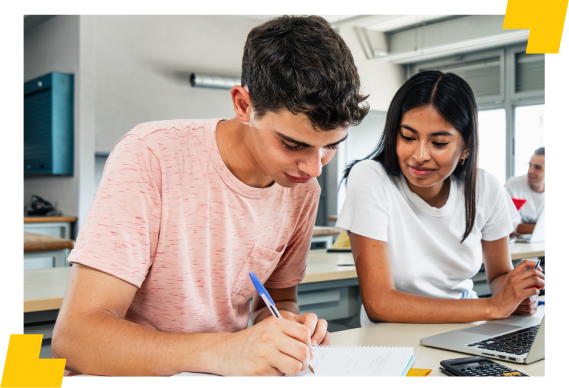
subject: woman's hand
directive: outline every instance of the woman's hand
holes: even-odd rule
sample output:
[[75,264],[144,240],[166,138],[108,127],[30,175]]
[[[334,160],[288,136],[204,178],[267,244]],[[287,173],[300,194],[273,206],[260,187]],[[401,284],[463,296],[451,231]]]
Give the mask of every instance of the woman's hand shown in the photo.
[[523,315],[531,315],[536,312],[537,304],[537,296],[542,289],[545,289],[545,277],[540,268],[534,270],[535,262],[525,260],[507,274],[500,291],[490,298],[493,302],[494,309],[493,314],[495,319],[500,319],[505,318],[516,312]]
[[530,297],[523,300],[520,304],[514,311],[512,314],[522,315],[529,316],[534,315],[537,311],[538,303],[538,299],[537,295],[533,295],[535,296],[530,296]]

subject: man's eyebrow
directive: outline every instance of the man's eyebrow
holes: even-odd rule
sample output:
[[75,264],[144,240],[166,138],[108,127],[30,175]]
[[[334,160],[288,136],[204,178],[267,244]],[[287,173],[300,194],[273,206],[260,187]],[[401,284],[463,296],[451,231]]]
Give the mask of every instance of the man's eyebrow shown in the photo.
[[[447,131],[438,131],[440,132],[430,133],[429,136],[454,136],[454,134]],[[409,130],[417,134],[418,134],[418,131],[409,126],[405,124],[402,124],[401,127]]]
[[[293,143],[298,146],[301,146],[307,148],[314,148],[313,146],[303,142],[294,139],[277,131],[276,130],[276,134],[284,140]],[[348,135],[345,136],[345,137],[337,142],[330,144],[324,147],[331,147],[336,145],[342,142],[347,139]]]

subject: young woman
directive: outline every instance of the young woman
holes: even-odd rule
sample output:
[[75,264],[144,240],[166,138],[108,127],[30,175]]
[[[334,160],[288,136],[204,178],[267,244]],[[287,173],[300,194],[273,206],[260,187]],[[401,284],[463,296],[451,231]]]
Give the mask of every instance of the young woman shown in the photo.
[[[455,74],[427,71],[412,76],[396,94],[389,108],[384,132],[376,150],[364,160],[356,162],[346,169],[347,195],[337,223],[338,227],[348,232],[356,264],[364,308],[362,312],[362,326],[376,322],[418,322],[425,323],[462,322],[503,318],[513,314],[532,315],[536,312],[538,291],[545,288],[544,276],[531,261],[524,261],[514,269],[510,258],[508,236],[519,217],[511,200],[496,178],[477,167],[478,153],[478,132],[477,109],[473,92],[466,82]],[[483,263],[493,297],[478,299],[471,280]]]

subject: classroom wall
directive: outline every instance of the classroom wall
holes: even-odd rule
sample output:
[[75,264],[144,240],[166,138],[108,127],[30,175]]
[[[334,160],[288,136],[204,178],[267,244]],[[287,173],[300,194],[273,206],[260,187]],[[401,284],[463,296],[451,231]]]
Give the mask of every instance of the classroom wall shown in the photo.
[[224,117],[233,118],[234,114],[229,90],[190,87],[189,76],[192,72],[216,75],[240,77],[242,52],[248,32],[261,21],[238,16],[91,16],[95,24],[96,102],[96,152],[110,152],[117,141],[132,128],[142,122],[172,119],[190,118],[194,119]]
[[[54,71],[77,74],[79,72],[80,16],[57,16],[48,19],[24,31],[24,82]],[[24,177],[24,205],[28,206],[31,201],[31,195],[36,194],[51,202],[57,201],[58,207],[65,215],[78,216],[79,190],[79,174],[77,174],[80,157],[79,153],[75,151],[74,165],[75,175],[71,177]],[[75,87],[75,148],[78,147],[80,137],[76,135],[79,133],[77,84]]]
[[419,48],[436,46],[471,39],[493,35],[506,34],[511,33],[513,30],[503,29],[505,15],[470,15],[449,20],[446,20],[422,26],[419,21],[419,27],[393,33],[388,35],[389,49],[390,54],[414,50]]
[[[338,29],[340,34],[350,49],[360,76],[363,89],[365,93],[369,94],[368,101],[372,110],[383,111],[387,111],[390,103],[395,93],[406,80],[405,66],[389,63],[381,63],[371,62],[367,59],[364,51],[356,33],[355,27],[346,27]],[[379,51],[389,51],[387,45],[386,34],[381,32],[369,32],[373,34],[374,48]]]

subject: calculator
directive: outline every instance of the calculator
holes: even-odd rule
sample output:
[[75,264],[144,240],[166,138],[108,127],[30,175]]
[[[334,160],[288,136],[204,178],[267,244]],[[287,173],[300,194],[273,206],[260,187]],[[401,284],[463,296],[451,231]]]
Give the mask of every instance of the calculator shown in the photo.
[[529,377],[528,375],[500,364],[490,359],[483,357],[466,357],[464,358],[453,359],[442,361],[440,362],[441,367],[439,369],[444,373],[450,376],[465,376],[478,377],[483,376],[516,377]]

